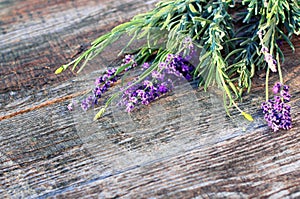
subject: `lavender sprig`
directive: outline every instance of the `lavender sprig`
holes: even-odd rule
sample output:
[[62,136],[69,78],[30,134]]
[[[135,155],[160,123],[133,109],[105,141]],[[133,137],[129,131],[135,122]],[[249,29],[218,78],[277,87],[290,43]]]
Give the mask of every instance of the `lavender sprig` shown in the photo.
[[273,72],[277,72],[276,66],[277,64],[276,58],[275,60],[272,55],[269,51],[268,47],[265,46],[263,42],[263,34],[261,30],[259,32],[258,30],[258,34],[257,32],[260,41],[261,47],[262,45],[261,52],[264,56],[264,60],[265,60],[268,66],[271,70]]
[[273,87],[273,92],[274,94],[278,94],[280,95],[275,95],[274,98],[262,103],[261,107],[264,114],[264,118],[267,122],[269,127],[271,127],[274,131],[275,132],[281,129],[283,129],[287,130],[292,128],[292,120],[290,110],[291,112],[291,107],[287,104],[290,100],[289,87],[278,82]]
[[[112,68],[105,71],[103,75],[99,77],[95,80],[95,87],[92,92],[92,95],[88,96],[87,98],[82,100],[81,104],[81,108],[85,111],[94,106],[94,105],[98,105],[99,100],[105,92],[107,92],[110,87],[119,79],[120,79],[121,75],[117,74],[117,70],[116,68]],[[137,63],[133,55],[125,55],[124,59],[122,61],[121,67],[126,66],[125,71],[129,71],[128,70],[137,66]],[[68,109],[70,110],[72,107],[69,103]]]
[[[172,91],[174,84],[174,80],[179,79],[184,79],[191,80],[192,76],[191,74],[194,70],[194,67],[188,64],[187,60],[180,55],[168,54],[165,61],[158,64],[158,69],[152,71],[151,76],[149,76],[139,83],[131,86],[132,83],[130,81],[127,85],[128,89],[124,90],[120,104],[126,107],[126,112],[133,112],[134,108],[140,105],[147,105],[149,104],[163,95],[171,91]],[[150,67],[148,63],[143,65],[145,69]]]
[[92,92],[92,95],[88,96],[86,99],[82,100],[81,104],[81,108],[85,111],[94,106],[98,104],[98,101],[102,96],[114,82],[116,82],[118,78],[116,75],[115,77],[116,69],[112,68],[114,69],[109,69],[101,76],[96,79],[95,84],[96,85]]

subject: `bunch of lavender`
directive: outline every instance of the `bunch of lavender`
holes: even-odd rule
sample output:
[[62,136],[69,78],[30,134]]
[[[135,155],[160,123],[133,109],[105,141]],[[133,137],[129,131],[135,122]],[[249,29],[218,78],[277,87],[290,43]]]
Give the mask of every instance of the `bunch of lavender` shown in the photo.
[[[151,73],[151,76],[146,77],[145,79],[137,84],[130,82],[128,84],[128,89],[123,90],[122,99],[120,104],[126,106],[126,111],[131,112],[136,106],[143,105],[147,105],[149,104],[163,95],[171,91],[172,91],[175,82],[174,81],[182,79],[191,80],[192,76],[192,72],[194,71],[194,67],[188,63],[186,59],[179,55],[169,54],[164,62],[159,63],[157,70],[153,70]],[[150,66],[150,64],[146,62],[143,66],[143,69],[148,69]]]
[[263,102],[261,107],[264,114],[264,118],[267,122],[269,127],[271,127],[274,131],[275,132],[279,130],[279,129],[283,129],[287,130],[291,128],[292,128],[292,120],[290,110],[291,112],[291,107],[287,104],[290,100],[289,87],[278,82],[274,85],[273,89],[273,93],[276,94],[280,94],[274,96],[274,99]]
[[[70,63],[63,65],[55,71],[57,75],[73,64],[73,71],[83,59],[84,61],[78,72],[82,70],[86,63],[124,35],[129,35],[131,39],[120,52],[122,55],[135,39],[146,39],[145,43],[137,47],[137,66],[142,66],[150,55],[155,56],[153,63],[143,74],[139,76],[134,84],[142,82],[147,76],[151,76],[152,71],[157,70],[159,63],[165,61],[168,54],[183,55],[184,57],[190,53],[189,43],[201,50],[198,56],[199,61],[195,65],[195,69],[192,76],[200,79],[199,86],[203,86],[205,91],[211,85],[215,83],[224,91],[224,106],[226,110],[233,105],[247,118],[253,119],[237,107],[236,101],[241,99],[245,91],[250,92],[252,79],[256,70],[266,70],[266,96],[268,92],[268,80],[270,71],[279,73],[280,82],[283,82],[280,64],[285,60],[278,41],[285,41],[294,50],[291,40],[292,36],[300,34],[300,2],[288,0],[241,0],[237,1],[225,0],[163,0],[152,11],[135,16],[132,20],[116,27],[106,34],[93,41],[90,48]],[[122,72],[127,67],[120,67],[116,73]],[[185,38],[190,38],[188,42]],[[100,114],[105,109],[101,109]]]

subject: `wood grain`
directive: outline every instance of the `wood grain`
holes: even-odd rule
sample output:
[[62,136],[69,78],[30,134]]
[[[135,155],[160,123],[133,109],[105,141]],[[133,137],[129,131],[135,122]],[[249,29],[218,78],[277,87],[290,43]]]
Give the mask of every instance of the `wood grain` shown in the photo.
[[[57,66],[70,60],[83,50],[92,39],[107,31],[117,24],[132,17],[136,13],[151,9],[155,2],[122,0],[123,1],[98,1],[6,1],[0,4],[1,33],[0,40],[5,42],[0,47],[1,57],[0,66],[1,85],[0,98],[0,198],[300,198],[300,137],[299,133],[300,93],[300,46],[299,39],[295,37],[296,54],[285,48],[286,60],[283,69],[286,83],[291,87],[292,101],[293,130],[274,133],[266,126],[259,108],[264,98],[264,73],[259,73],[255,78],[252,91],[239,106],[253,115],[255,121],[249,124],[233,109],[232,120],[225,116],[218,90],[212,87],[207,94],[200,89],[185,89],[193,86],[186,82],[181,82],[172,94],[164,97],[150,106],[142,108],[130,115],[125,114],[117,107],[111,107],[100,121],[91,122],[97,110],[93,110],[83,113],[78,108],[71,112],[67,111],[66,105],[70,102],[69,98],[90,88],[94,80],[107,66],[118,64],[114,52],[106,52],[94,60],[82,74],[76,76],[69,71],[60,76],[52,75]],[[117,51],[124,43],[120,41],[109,49]],[[278,79],[274,73],[271,78],[272,83]],[[117,85],[107,95],[117,90]]]
[[[34,88],[39,88],[46,84],[51,84],[59,82],[73,76],[70,71],[58,77],[53,73],[57,67],[72,60],[88,47],[91,41],[95,39],[100,35],[108,31],[118,24],[128,20],[133,16],[150,8],[151,3],[144,1],[122,1],[103,0],[99,1],[33,1],[7,2],[5,9],[0,14],[2,31],[1,38],[1,45],[0,49],[1,55],[1,63],[0,74],[1,78],[0,87],[0,92],[14,91],[23,89]],[[116,58],[111,55],[106,53],[98,64],[106,65]]]

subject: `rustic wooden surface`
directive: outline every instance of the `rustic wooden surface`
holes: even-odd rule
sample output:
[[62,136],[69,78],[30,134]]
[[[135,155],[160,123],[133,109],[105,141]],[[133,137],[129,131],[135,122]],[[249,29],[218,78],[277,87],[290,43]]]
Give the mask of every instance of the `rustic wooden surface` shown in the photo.
[[[19,1],[0,1],[0,78],[0,198],[190,198],[300,198],[300,137],[299,133],[300,91],[300,44],[299,39],[295,39],[296,55],[286,48],[287,59],[283,67],[286,82],[291,86],[292,102],[293,129],[289,131],[272,132],[266,125],[259,110],[259,105],[263,99],[264,85],[263,74],[258,74],[254,82],[253,91],[240,106],[253,115],[256,121],[248,124],[233,110],[233,120],[226,118],[217,91],[205,93],[192,90],[186,92],[185,87],[178,87],[173,94],[162,99],[150,106],[142,109],[129,116],[120,112],[115,108],[109,109],[102,120],[92,123],[92,118],[97,111],[92,110],[82,115],[78,109],[68,113],[66,106],[72,98],[91,86],[94,78],[109,65],[114,65],[117,51],[123,43],[119,41],[100,56],[90,63],[87,69],[77,76],[69,71],[57,76],[53,74],[57,66],[71,60],[85,49],[91,40],[108,31],[117,24],[127,20],[137,13],[151,9],[156,1],[134,0],[64,1]],[[272,75],[273,82],[278,77]]]

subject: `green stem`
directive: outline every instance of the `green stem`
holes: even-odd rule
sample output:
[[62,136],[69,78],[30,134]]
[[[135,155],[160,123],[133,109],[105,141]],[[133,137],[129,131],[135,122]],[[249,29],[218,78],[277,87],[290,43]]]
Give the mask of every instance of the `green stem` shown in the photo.
[[245,118],[249,121],[252,122],[254,120],[252,116],[250,115],[252,114],[249,114],[241,110],[238,106],[233,100],[232,102],[235,107],[236,107],[239,112],[240,110],[240,112],[244,117]]
[[236,101],[232,101],[233,105],[237,108],[238,111],[242,113],[243,112],[238,106],[235,102]]
[[277,53],[276,57],[277,61],[277,65],[279,78],[281,84],[283,84],[283,79],[282,72],[281,68],[280,61],[279,53]]
[[269,91],[268,87],[269,75],[270,71],[269,67],[267,67],[266,76],[266,81],[265,85],[266,83],[265,87],[266,93],[265,91],[266,95],[266,100],[267,102],[269,98],[268,91],[269,93],[268,89]]

